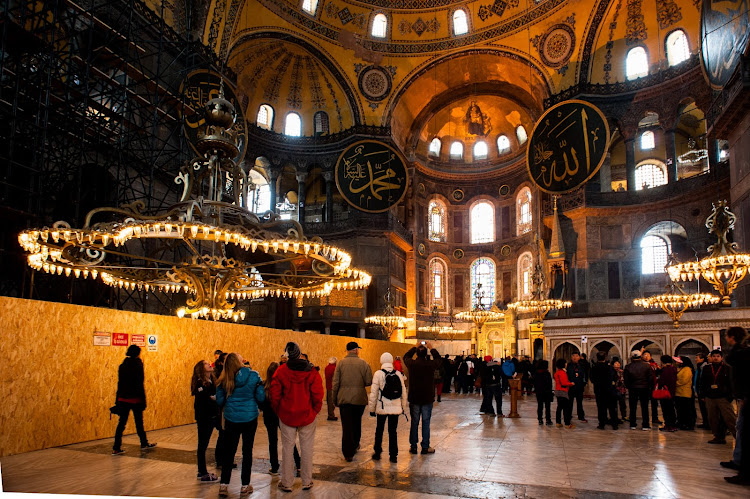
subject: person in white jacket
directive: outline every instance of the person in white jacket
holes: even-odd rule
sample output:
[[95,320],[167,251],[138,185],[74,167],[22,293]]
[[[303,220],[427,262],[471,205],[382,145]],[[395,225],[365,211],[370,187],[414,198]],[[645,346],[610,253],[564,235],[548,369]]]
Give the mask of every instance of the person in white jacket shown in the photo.
[[[398,449],[397,436],[397,429],[399,416],[406,413],[408,407],[407,394],[404,375],[393,367],[393,356],[386,352],[380,356],[381,369],[374,373],[369,398],[369,408],[370,416],[377,417],[377,421],[374,446],[373,460],[379,460],[381,455],[384,429],[386,420],[388,421],[389,445],[390,462],[397,462]],[[396,379],[400,384],[400,396],[397,388]]]

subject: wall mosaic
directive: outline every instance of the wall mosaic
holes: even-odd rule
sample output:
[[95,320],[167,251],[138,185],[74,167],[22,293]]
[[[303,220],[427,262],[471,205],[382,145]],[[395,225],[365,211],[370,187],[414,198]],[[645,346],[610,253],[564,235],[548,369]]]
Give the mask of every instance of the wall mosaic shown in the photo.
[[420,17],[415,22],[411,23],[408,20],[404,19],[399,23],[398,28],[400,34],[405,35],[409,34],[413,32],[419,37],[425,32],[436,33],[441,26],[438,20],[435,18],[425,21]]
[[612,56],[612,50],[614,47],[614,33],[617,26],[617,22],[622,4],[622,0],[618,0],[613,17],[611,24],[610,22],[608,40],[606,44],[606,49],[604,69],[604,77],[605,83],[610,83],[610,72],[612,68],[611,62]]
[[494,15],[501,17],[507,9],[519,7],[519,0],[495,0],[493,4],[480,6],[478,13],[479,18],[483,21],[485,21]]
[[295,57],[295,58],[291,75],[291,80],[289,88],[289,93],[287,99],[287,106],[292,109],[301,109],[302,105],[301,88],[302,90],[301,74],[303,59],[302,57]]
[[270,79],[264,90],[264,99],[271,103],[277,103],[282,80],[293,58],[291,54],[286,53],[274,70]]
[[564,73],[567,68],[565,67],[573,53],[576,39],[574,30],[575,20],[575,14],[566,19],[566,22],[554,25],[547,30],[544,34],[535,36],[531,41],[539,53],[542,61],[546,66],[560,70]]
[[209,47],[215,47],[219,34],[219,29],[223,18],[222,15],[226,8],[226,0],[217,0],[215,8],[213,14],[211,23],[209,28],[208,43]]
[[236,25],[239,18],[237,15],[241,4],[241,0],[231,0],[230,7],[227,16],[227,20],[224,27],[219,54],[222,61],[226,58],[229,42],[231,38],[231,35]]
[[642,11],[642,0],[627,0],[626,42],[627,45],[633,45],[639,42],[647,39],[647,29],[644,21],[644,17]]
[[306,57],[306,63],[308,83],[311,91],[311,101],[314,109],[321,109],[326,107],[326,100],[323,94],[319,78],[319,72],[316,67],[314,61],[311,57]]
[[666,29],[682,19],[681,8],[672,0],[656,0],[657,12],[657,17],[660,29]]

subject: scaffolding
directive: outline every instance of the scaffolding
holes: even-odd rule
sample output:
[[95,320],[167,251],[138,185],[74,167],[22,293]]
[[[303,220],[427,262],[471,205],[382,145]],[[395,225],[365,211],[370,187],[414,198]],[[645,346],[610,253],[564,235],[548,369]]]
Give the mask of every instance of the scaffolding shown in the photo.
[[[114,206],[143,201],[146,212],[158,212],[175,202],[174,176],[192,153],[182,131],[183,118],[196,112],[186,104],[180,88],[190,71],[222,67],[206,47],[190,38],[191,11],[175,12],[173,5],[162,0],[156,13],[140,0],[59,0],[44,1],[0,0],[0,180],[0,294],[162,313],[174,308],[168,295],[150,295],[141,291],[116,291],[98,282],[64,282],[63,278],[36,274],[27,267],[17,240],[18,231],[29,226],[45,226],[61,219],[80,227],[88,210],[101,206]],[[165,22],[166,15],[174,19],[179,32]]]

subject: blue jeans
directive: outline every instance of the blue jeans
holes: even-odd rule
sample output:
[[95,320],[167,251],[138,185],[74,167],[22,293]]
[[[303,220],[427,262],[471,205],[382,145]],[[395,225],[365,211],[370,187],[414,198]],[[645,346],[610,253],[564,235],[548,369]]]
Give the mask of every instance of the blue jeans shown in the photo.
[[429,448],[430,440],[430,425],[432,409],[432,404],[419,405],[415,404],[410,404],[411,425],[409,441],[412,448],[416,448],[418,441],[418,432],[420,417],[422,420],[422,441],[421,445],[423,449]]

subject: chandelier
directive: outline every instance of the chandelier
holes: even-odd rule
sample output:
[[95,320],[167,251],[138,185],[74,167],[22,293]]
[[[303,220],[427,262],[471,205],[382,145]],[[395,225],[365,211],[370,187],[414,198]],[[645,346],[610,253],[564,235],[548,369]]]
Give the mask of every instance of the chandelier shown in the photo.
[[417,328],[418,331],[427,333],[431,335],[433,339],[438,339],[442,335],[449,335],[451,339],[460,331],[454,327],[452,314],[449,316],[450,323],[447,325],[441,325],[440,323],[439,310],[437,306],[433,306],[431,310],[431,321],[429,326],[421,326]]
[[[547,298],[543,298],[546,280],[543,267],[538,261],[531,276],[531,280],[533,285],[532,292],[532,298],[527,300],[521,300],[508,304],[508,308],[518,313],[530,313],[534,317],[533,321],[539,323],[543,322],[545,316],[552,310],[556,310],[568,308],[572,307],[572,302],[559,299]],[[540,246],[540,253],[544,248]]]
[[636,299],[633,302],[635,306],[639,306],[645,308],[660,308],[669,315],[673,322],[675,328],[679,328],[679,320],[685,311],[689,308],[695,308],[707,304],[716,304],[720,301],[720,297],[707,293],[697,293],[689,294],[685,293],[682,287],[672,282],[666,286],[668,293]]
[[335,289],[360,289],[370,285],[370,274],[351,267],[350,254],[324,243],[319,237],[306,238],[298,221],[281,220],[271,211],[260,218],[242,205],[248,198],[249,180],[246,173],[233,159],[238,156],[237,134],[233,128],[236,115],[234,106],[223,96],[223,81],[219,96],[209,101],[204,108],[205,126],[195,145],[200,155],[184,164],[174,183],[183,185],[180,200],[164,213],[153,214],[144,213],[144,202],[138,202],[120,207],[96,208],[87,214],[83,228],[75,229],[65,222],[56,222],[51,228],[31,229],[20,232],[19,243],[28,254],[27,261],[31,268],[53,274],[100,280],[109,286],[131,290],[185,294],[185,306],[175,311],[179,317],[243,320],[246,312],[237,309],[237,301],[270,297],[304,298],[328,295]]
[[691,281],[702,277],[707,281],[712,284],[721,297],[721,305],[726,306],[731,306],[730,296],[739,283],[746,275],[750,266],[750,254],[737,252],[737,242],[730,243],[727,238],[730,230],[734,228],[736,217],[729,209],[727,201],[723,200],[713,204],[713,209],[706,221],[706,226],[717,238],[717,242],[707,248],[709,255],[698,261],[674,264],[666,268],[672,281]]
[[476,354],[476,344],[478,335],[482,334],[482,329],[485,323],[496,321],[504,317],[504,313],[495,310],[491,310],[490,307],[483,304],[484,298],[484,292],[481,288],[482,284],[478,283],[474,293],[475,303],[472,310],[460,312],[455,315],[456,319],[471,322],[476,326],[471,335],[471,347],[472,353]]
[[404,317],[396,314],[393,305],[395,300],[389,288],[384,296],[385,305],[383,315],[368,316],[364,319],[366,323],[381,326],[386,339],[390,339],[394,332],[399,330],[404,329],[414,321],[413,319]]
[[690,164],[695,164],[704,160],[708,157],[708,149],[698,148],[696,140],[691,137],[687,143],[689,150],[685,153],[677,157],[678,163],[683,164],[689,163]]

